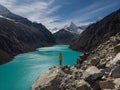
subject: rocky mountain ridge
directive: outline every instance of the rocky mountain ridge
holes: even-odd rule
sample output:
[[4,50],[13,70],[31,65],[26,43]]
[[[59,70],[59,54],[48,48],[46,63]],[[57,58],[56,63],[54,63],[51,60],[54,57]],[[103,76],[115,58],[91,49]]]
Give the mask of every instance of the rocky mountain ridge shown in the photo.
[[97,22],[92,24],[89,26],[88,27],[85,31],[80,34],[82,35],[80,35],[78,40],[75,41],[75,43],[71,44],[70,47],[72,49],[85,52],[88,51],[90,51],[95,48],[101,43],[104,42],[109,39],[109,37],[113,36],[119,32],[120,32],[120,9],[116,11],[107,16],[101,20]]
[[72,22],[71,21],[70,25],[64,27],[63,29],[64,29],[72,33],[80,34],[89,26],[84,25],[86,26],[79,26],[79,27]]
[[35,49],[40,47],[54,45],[56,43],[54,37],[50,31],[44,26],[40,23],[34,23],[23,17],[16,15],[12,13],[6,8],[5,7],[0,5],[0,16],[1,14],[0,21],[0,64],[3,64],[12,60],[14,56],[18,54],[27,52],[35,50]]
[[79,35],[75,33],[69,31],[65,29],[62,29],[57,32],[53,34],[56,40],[56,43],[59,44],[70,44],[75,40],[77,39]]

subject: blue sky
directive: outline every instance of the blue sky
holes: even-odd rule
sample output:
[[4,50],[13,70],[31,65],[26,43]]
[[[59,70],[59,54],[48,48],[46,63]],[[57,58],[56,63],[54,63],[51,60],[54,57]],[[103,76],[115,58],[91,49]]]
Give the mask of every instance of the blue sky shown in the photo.
[[35,21],[40,22],[45,25],[48,29],[53,29],[54,27],[61,28],[65,26],[65,25],[69,25],[69,24],[72,20],[75,24],[79,25],[83,25],[88,24],[92,22],[95,22],[98,18],[102,18],[114,11],[120,8],[120,0],[0,0],[0,4],[4,5],[6,7],[14,13],[25,17],[32,21]]

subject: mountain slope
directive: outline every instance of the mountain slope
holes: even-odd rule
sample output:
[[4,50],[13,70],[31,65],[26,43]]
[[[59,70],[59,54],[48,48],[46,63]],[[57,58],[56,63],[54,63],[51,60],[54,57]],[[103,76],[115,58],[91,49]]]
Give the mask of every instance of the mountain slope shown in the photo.
[[104,42],[109,39],[109,37],[114,35],[119,32],[120,32],[120,9],[116,11],[106,17],[102,20],[99,21],[91,25],[84,31],[83,31],[79,37],[79,38],[75,43],[71,44],[70,48],[81,51],[89,51],[93,49],[98,45],[103,42]]
[[11,60],[15,55],[26,52],[32,51],[39,47],[45,46],[49,46],[55,44],[55,40],[53,35],[49,32],[47,28],[40,23],[34,23],[23,17],[16,15],[12,13],[7,9],[4,7],[0,5],[0,15],[3,17],[0,17],[0,64],[3,64]]
[[79,36],[75,33],[73,33],[68,31],[64,29],[59,30],[58,32],[54,33],[54,36],[56,40],[56,43],[61,44],[69,44],[75,40],[73,39],[75,39]]
[[28,19],[15,14],[11,12],[5,7],[1,5],[0,6],[0,15],[4,17],[12,20],[16,22],[18,22],[25,25],[29,26],[31,28],[40,30],[38,31],[42,33],[43,33],[46,38],[47,43],[48,42],[53,41],[54,44],[55,42],[54,38],[52,34],[45,26],[40,23],[37,23],[29,21]]

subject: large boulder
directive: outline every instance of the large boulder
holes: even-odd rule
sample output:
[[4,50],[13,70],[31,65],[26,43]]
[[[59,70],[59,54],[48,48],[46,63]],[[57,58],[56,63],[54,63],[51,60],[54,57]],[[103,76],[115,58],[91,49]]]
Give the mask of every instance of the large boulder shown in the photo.
[[116,78],[120,78],[120,66],[116,66],[112,71],[111,73],[111,77]]
[[[61,70],[59,68],[55,69],[57,68],[53,68],[49,70],[40,76],[35,82],[32,86],[32,89],[30,90],[56,90],[57,87],[57,90],[61,90],[60,89],[59,87],[60,83],[59,79],[56,79],[58,76],[60,72],[62,73]],[[62,75],[62,74],[61,74],[61,75]]]
[[76,83],[77,85],[76,90],[92,90],[89,84],[83,80],[81,80]]
[[116,90],[120,90],[120,78],[117,78],[115,79],[114,80]]
[[86,81],[91,82],[92,82],[102,77],[103,75],[104,74],[100,71],[102,70],[100,70],[96,67],[94,66],[92,66],[85,70],[84,74],[83,72],[83,77]]
[[105,81],[100,81],[99,83],[101,90],[108,89],[110,90],[115,89],[115,85],[113,81],[114,80],[109,80]]
[[[84,80],[80,78],[82,74],[82,70],[79,70],[74,67],[62,66],[58,66],[60,67],[54,67],[50,69],[39,77],[32,86],[31,90],[91,90],[91,88],[89,84]],[[69,73],[67,72],[72,71]]]
[[120,90],[120,78],[115,78],[117,79],[109,79],[105,81],[100,81],[99,84],[101,90]]
[[120,52],[120,43],[118,44],[114,47],[116,53]]
[[120,60],[120,53],[118,53],[115,57],[115,58],[110,60],[106,65],[106,67],[109,67],[114,65],[119,64]]

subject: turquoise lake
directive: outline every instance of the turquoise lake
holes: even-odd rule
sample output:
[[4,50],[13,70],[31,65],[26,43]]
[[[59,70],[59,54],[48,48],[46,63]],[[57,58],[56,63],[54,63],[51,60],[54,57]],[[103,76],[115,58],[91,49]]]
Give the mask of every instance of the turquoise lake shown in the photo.
[[38,48],[37,51],[23,54],[17,55],[14,59],[14,60],[6,64],[0,66],[0,90],[30,90],[31,86],[40,74],[44,73],[47,70],[51,67],[54,66],[58,66],[59,64],[59,53],[62,52],[63,56],[63,65],[67,65],[74,66],[72,65],[76,64],[77,57],[83,53],[79,52],[78,52],[70,50],[68,45],[54,45],[56,46],[48,47]]

